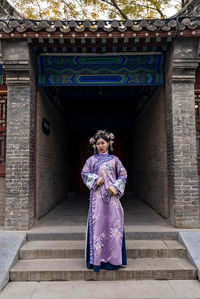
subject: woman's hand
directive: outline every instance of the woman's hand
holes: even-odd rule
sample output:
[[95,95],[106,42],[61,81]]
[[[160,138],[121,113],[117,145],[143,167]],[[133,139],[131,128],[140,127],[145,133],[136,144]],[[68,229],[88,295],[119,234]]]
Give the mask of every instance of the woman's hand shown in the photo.
[[98,179],[97,184],[98,185],[100,186],[101,185],[104,183],[104,178],[102,177]]
[[109,194],[110,196],[115,195],[117,194],[117,190],[112,186],[111,185],[108,189]]

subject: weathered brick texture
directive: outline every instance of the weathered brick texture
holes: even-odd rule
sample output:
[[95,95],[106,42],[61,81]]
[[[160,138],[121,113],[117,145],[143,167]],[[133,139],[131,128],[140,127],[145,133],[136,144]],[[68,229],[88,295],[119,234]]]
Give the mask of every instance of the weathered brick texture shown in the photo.
[[1,177],[0,180],[0,226],[3,226],[4,225],[5,215],[5,178]]
[[134,188],[137,195],[160,214],[165,217],[169,217],[168,212],[168,188],[167,165],[166,131],[165,99],[165,91],[164,87],[159,87],[150,99],[148,99],[148,103],[145,108],[142,114],[135,124],[134,129],[134,142],[133,146],[134,152]]
[[[67,159],[66,136],[66,120],[64,120],[60,113],[45,92],[40,89],[37,94],[37,145],[36,176],[36,216],[38,218],[45,214],[61,200],[66,198],[68,189],[67,170]],[[43,118],[47,119],[50,124],[50,134],[46,135],[42,130],[42,124]]]
[[34,125],[35,99],[34,93],[35,89],[35,84],[33,70],[31,63],[34,62],[30,58],[29,48],[25,42],[21,42],[9,41],[8,43],[4,43],[3,48],[4,67],[6,71],[6,78],[8,87],[7,108],[7,137],[6,160],[6,187],[5,210],[5,228],[10,229],[28,229],[33,223],[34,184],[34,139],[35,129]]
[[195,114],[194,86],[195,72],[197,65],[197,55],[198,45],[196,40],[176,40],[167,59],[166,87],[167,111],[168,151],[169,178],[170,214],[172,223],[177,227],[189,227],[193,228],[199,226],[199,202],[198,185],[197,162],[196,139]]
[[[4,225],[5,209],[5,179],[4,177],[0,177],[0,226],[3,226]],[[0,60],[2,57],[2,42],[0,39]]]
[[33,222],[33,209],[34,187],[33,189],[34,172],[32,159],[34,159],[33,152],[31,149],[30,122],[31,124],[30,106],[31,96],[30,98],[31,88],[26,86],[8,86],[7,117],[7,139],[6,162],[6,191],[5,214],[5,227],[13,229],[28,229]]

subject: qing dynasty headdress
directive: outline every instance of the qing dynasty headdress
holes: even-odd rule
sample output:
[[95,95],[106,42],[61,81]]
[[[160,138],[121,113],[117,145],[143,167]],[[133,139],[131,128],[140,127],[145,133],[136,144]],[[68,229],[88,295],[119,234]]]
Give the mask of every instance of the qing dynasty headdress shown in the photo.
[[90,143],[94,149],[94,153],[96,153],[96,143],[99,138],[105,138],[110,144],[110,150],[113,151],[113,145],[115,137],[113,133],[108,132],[105,130],[98,130],[95,134],[95,135],[91,137],[89,141]]

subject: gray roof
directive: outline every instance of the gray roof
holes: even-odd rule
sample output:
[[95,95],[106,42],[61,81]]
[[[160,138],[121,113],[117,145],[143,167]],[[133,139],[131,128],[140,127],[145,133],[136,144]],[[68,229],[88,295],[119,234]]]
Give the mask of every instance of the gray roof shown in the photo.
[[22,19],[23,17],[7,0],[0,0],[0,19],[9,19],[13,18],[18,19]]
[[16,30],[21,33],[28,31],[32,31],[39,32],[39,31],[54,32],[59,31],[65,33],[72,31],[81,32],[88,30],[92,32],[95,32],[99,30],[102,30],[106,32],[112,32],[114,29],[120,32],[124,32],[130,30],[137,32],[143,30],[147,30],[153,32],[162,30],[162,31],[166,32],[176,28],[176,30],[181,31],[187,29],[191,29],[193,30],[200,27],[200,17],[180,17],[175,19],[155,20],[140,20],[134,21],[130,20],[124,21],[116,21],[118,20],[110,21],[62,21],[58,20],[54,21],[38,20],[26,20],[28,19],[20,20],[0,20],[0,31],[4,31],[6,33],[10,33]]
[[152,32],[162,31],[167,32],[174,29],[178,32],[182,31],[186,29],[192,30],[196,29],[200,27],[200,0],[191,0],[188,5],[177,14],[168,19],[140,20],[133,20],[119,21],[115,20],[111,21],[88,21],[90,20],[82,21],[76,21],[58,20],[54,21],[46,20],[31,20],[23,18],[6,0],[0,0],[0,32],[11,33],[15,31],[22,33],[28,31],[32,31],[36,32],[45,31],[50,33],[58,31],[65,33],[72,31],[79,32],[87,31],[94,32],[99,31],[110,32],[114,31],[124,32],[128,30],[130,31],[137,32],[144,30]]
[[179,16],[186,17],[193,17],[197,16],[196,17],[200,16],[200,0],[190,0],[192,1],[188,1],[190,2],[176,14],[173,16],[172,17],[172,18],[181,17]]

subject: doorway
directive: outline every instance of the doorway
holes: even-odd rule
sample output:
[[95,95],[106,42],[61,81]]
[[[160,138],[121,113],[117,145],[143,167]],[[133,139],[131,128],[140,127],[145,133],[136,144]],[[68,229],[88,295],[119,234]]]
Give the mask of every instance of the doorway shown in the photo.
[[[72,204],[72,196],[82,197],[89,192],[83,183],[80,174],[83,166],[87,158],[93,154],[92,149],[89,144],[89,138],[94,135],[98,129],[105,129],[114,133],[116,137],[114,145],[114,154],[119,157],[127,170],[128,176],[126,190],[126,194],[133,194],[139,199],[145,202],[160,214],[168,219],[167,162],[165,110],[165,104],[163,96],[165,92],[164,87],[142,86],[65,86],[59,87],[41,87],[39,90],[40,95],[38,105],[43,105],[43,108],[38,109],[41,117],[41,109],[44,117],[50,120],[52,127],[51,137],[44,136],[40,137],[38,141],[40,144],[37,149],[37,165],[43,165],[46,157],[44,146],[50,148],[49,153],[49,160],[56,161],[57,169],[50,167],[46,171],[54,177],[58,178],[52,190],[52,178],[47,182],[42,168],[38,171],[40,174],[40,179],[38,179],[36,189],[42,191],[37,193],[37,201],[39,206],[41,201],[46,202],[45,208],[38,210],[37,218],[39,218],[50,210],[62,200],[68,200],[69,208]],[[43,191],[51,187],[51,194]],[[44,154],[40,155],[41,149]],[[45,142],[40,140],[45,138]],[[39,122],[43,119],[40,117]]]

